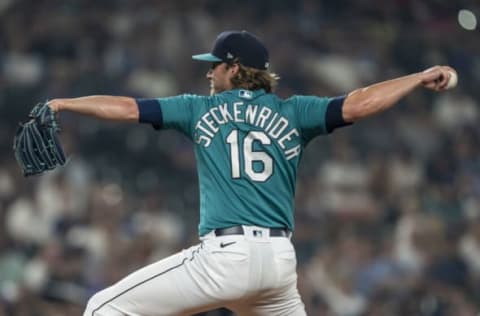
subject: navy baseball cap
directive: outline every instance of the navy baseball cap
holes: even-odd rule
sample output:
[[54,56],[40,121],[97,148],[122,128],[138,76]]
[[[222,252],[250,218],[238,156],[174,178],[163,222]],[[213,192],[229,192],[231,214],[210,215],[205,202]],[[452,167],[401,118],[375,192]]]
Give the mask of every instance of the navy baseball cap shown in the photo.
[[224,62],[229,63],[238,58],[239,61],[243,66],[264,70],[268,69],[269,65],[269,56],[268,51],[261,41],[254,35],[246,31],[224,31],[216,39],[211,53],[200,54],[191,56],[195,60],[214,62]]

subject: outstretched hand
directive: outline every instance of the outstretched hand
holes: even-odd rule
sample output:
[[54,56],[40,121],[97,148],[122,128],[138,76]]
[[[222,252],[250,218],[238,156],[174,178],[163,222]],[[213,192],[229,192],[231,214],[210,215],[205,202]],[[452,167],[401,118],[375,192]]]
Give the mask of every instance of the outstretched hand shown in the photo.
[[50,99],[47,103],[47,104],[54,113],[60,112],[59,111],[59,102],[55,99],[51,100]]
[[434,66],[420,73],[422,85],[426,88],[436,91],[444,91],[449,89],[448,85],[450,78],[452,74],[456,74],[456,71],[452,68],[448,66]]

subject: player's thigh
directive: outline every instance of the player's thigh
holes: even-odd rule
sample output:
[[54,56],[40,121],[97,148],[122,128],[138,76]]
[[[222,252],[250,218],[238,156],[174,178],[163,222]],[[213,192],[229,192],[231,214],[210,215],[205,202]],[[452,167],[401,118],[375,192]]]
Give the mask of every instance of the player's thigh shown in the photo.
[[256,295],[254,295],[248,299],[237,302],[233,302],[231,305],[227,305],[228,308],[234,311],[236,316],[305,316],[306,314],[305,307],[297,288],[296,273],[292,279],[291,277],[291,282],[288,283],[275,289],[270,289]]
[[291,287],[282,295],[273,297],[269,300],[265,300],[258,302],[251,307],[252,315],[265,316],[305,316],[306,314],[305,307],[303,303],[296,287]]
[[272,239],[272,245],[273,255],[269,259],[271,265],[269,271],[275,274],[274,281],[262,292],[234,306],[228,306],[238,315],[245,316],[249,315],[266,316],[292,316],[301,316],[306,315],[305,308],[300,296],[297,288],[296,257],[294,248],[289,239],[285,238]]
[[269,301],[265,300],[261,302],[249,303],[233,306],[228,306],[234,312],[236,316],[306,316],[305,307],[299,295],[283,300],[277,297],[273,298]]
[[202,259],[202,247],[198,245],[171,256],[134,272],[110,287],[96,294],[89,300],[84,316],[112,315],[186,315],[217,307],[213,299],[205,296],[198,281],[202,276],[195,276],[195,269],[191,266]]

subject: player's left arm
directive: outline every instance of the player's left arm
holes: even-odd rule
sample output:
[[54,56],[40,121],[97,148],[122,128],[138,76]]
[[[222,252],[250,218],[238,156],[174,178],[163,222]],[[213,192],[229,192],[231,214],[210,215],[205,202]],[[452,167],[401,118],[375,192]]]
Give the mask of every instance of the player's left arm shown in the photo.
[[134,122],[138,122],[139,118],[139,110],[135,99],[130,97],[101,95],[92,95],[94,96],[89,96],[74,98],[62,98],[49,100],[47,104],[54,112],[67,111],[73,112],[106,120],[121,121]]
[[422,87],[436,91],[443,91],[447,89],[451,73],[455,73],[455,70],[448,66],[435,66],[422,72],[416,73],[390,80],[385,81],[352,91],[345,99],[343,104],[342,111],[343,118],[345,122],[354,122],[381,112],[393,106],[402,98],[417,88]]

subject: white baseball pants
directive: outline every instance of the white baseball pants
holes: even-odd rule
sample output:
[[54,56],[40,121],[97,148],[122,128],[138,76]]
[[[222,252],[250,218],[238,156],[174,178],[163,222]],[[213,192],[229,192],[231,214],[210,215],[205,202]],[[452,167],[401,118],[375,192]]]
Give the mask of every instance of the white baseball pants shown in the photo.
[[244,235],[233,235],[217,236],[212,232],[201,238],[202,242],[167,258],[147,266],[131,274],[112,286],[94,295],[88,303],[83,316],[136,316],[189,315],[222,307],[228,308],[240,316],[282,316],[305,316],[306,312],[297,289],[296,257],[294,248],[289,237],[269,237],[269,229],[252,226],[244,226]]

